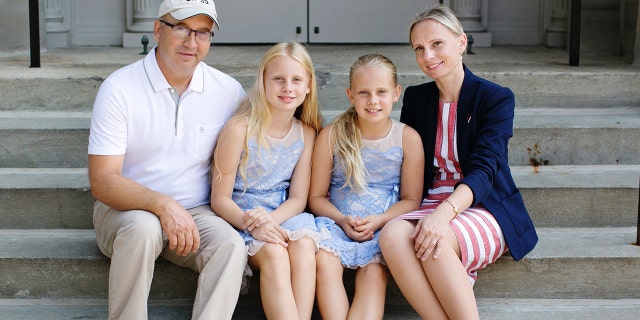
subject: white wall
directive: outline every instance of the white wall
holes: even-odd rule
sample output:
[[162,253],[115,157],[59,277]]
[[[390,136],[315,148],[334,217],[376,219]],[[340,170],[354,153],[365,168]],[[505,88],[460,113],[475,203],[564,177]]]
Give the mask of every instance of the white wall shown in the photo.
[[[29,18],[28,4],[27,0],[18,1],[12,0],[0,0],[0,51],[20,52],[30,50]],[[40,19],[40,38],[41,48],[45,47],[44,34],[44,0],[41,0],[39,13]]]

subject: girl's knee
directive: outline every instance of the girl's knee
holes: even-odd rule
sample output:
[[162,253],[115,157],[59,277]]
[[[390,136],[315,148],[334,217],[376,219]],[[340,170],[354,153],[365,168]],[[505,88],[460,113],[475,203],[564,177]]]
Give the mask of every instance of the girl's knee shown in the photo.
[[328,251],[320,248],[316,254],[316,269],[318,275],[337,275],[342,276],[343,269],[344,269],[340,261],[339,257]]
[[288,241],[288,248],[289,252],[294,251],[298,251],[311,252],[315,254],[316,245],[314,240],[307,236],[303,236],[302,238],[296,240],[292,240]]
[[284,260],[289,261],[288,249],[279,244],[267,243],[260,249],[259,253],[264,259],[273,260],[279,260],[277,261]]
[[386,224],[381,231],[379,237],[379,243],[382,249],[392,247],[403,240],[407,239],[412,231],[412,227],[411,223],[405,220],[393,220]]
[[387,268],[383,265],[379,263],[370,263],[365,266],[358,269],[357,273],[359,273],[363,278],[372,279],[386,279],[388,273]]

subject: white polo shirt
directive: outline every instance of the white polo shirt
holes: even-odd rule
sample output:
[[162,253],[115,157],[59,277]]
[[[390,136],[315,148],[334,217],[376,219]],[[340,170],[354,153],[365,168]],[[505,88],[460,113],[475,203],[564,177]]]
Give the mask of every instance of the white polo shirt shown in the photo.
[[145,58],[116,71],[103,82],[96,97],[91,120],[88,155],[125,155],[122,175],[158,192],[171,196],[187,209],[208,203],[210,195],[209,159],[221,129],[237,108],[245,95],[240,83],[231,77],[201,62],[196,68],[188,88],[176,102],[171,94],[177,95],[176,89],[171,87],[162,74],[157,63],[154,48]]

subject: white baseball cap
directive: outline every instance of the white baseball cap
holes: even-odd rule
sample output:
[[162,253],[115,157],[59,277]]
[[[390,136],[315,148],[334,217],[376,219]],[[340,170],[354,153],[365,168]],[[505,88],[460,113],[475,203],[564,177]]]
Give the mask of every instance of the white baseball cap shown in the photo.
[[220,26],[217,19],[217,13],[214,2],[213,0],[165,0],[160,4],[158,18],[170,13],[176,20],[183,20],[199,14],[203,14],[209,16],[214,22],[218,30]]

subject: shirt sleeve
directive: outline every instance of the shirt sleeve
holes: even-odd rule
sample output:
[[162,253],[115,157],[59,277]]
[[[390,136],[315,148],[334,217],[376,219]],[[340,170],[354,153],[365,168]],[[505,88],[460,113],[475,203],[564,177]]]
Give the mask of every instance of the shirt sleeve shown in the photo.
[[121,155],[125,153],[127,145],[127,104],[121,91],[107,78],[100,87],[94,103],[91,120],[88,149],[88,154],[93,155]]

